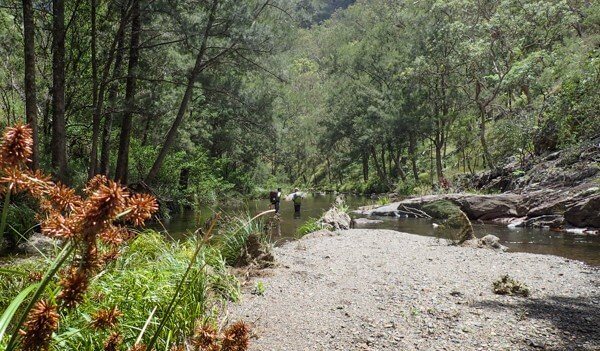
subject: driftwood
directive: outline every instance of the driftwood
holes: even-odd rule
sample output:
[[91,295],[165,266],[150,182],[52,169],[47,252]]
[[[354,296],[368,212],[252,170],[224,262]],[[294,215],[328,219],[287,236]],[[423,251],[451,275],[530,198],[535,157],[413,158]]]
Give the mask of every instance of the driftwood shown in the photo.
[[406,206],[407,205],[400,205],[398,209],[399,212],[408,216],[412,216],[415,218],[426,218],[431,219],[432,217],[423,211],[419,209]]

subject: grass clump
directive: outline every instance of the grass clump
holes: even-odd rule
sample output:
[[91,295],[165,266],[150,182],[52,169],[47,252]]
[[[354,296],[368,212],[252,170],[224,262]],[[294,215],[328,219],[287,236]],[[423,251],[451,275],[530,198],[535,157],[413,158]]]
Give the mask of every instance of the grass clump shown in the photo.
[[232,266],[245,266],[253,263],[257,263],[261,264],[273,261],[272,250],[272,244],[269,235],[271,228],[263,221],[256,217],[252,218],[247,214],[241,215],[229,216],[223,220],[224,225],[219,229],[212,243],[221,253],[226,264]]
[[529,297],[530,293],[529,287],[523,283],[513,279],[509,275],[505,275],[493,283],[493,290],[495,294],[503,295],[516,296]]
[[323,227],[319,220],[311,217],[297,229],[296,234],[296,238],[299,239],[310,233],[323,229]]
[[391,199],[387,196],[382,196],[378,198],[375,204],[379,206],[383,206],[387,205],[391,203]]

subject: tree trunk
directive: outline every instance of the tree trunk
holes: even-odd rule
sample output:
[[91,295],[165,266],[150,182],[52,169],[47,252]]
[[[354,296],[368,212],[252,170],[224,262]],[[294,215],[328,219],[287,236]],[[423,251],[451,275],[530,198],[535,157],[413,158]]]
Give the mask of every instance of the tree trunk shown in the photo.
[[52,140],[51,144],[52,154],[52,167],[55,175],[62,183],[68,183],[67,157],[66,148],[66,131],[65,108],[65,36],[66,34],[64,20],[64,0],[53,0],[53,26],[52,35],[53,39],[52,48],[53,54],[52,75],[53,79],[52,96]]
[[479,133],[480,142],[483,150],[483,154],[484,164],[488,165],[490,168],[494,168],[490,152],[489,151],[486,140],[486,130],[487,104],[480,100],[481,90],[481,85],[477,80],[476,87],[475,96],[476,100],[479,110],[480,114]]
[[146,118],[143,131],[142,136],[141,146],[146,146],[148,142],[148,135],[150,128],[150,123],[152,118],[153,117],[148,115]]
[[194,67],[188,76],[188,80],[185,92],[175,119],[171,127],[168,132],[162,147],[156,159],[145,180],[146,183],[151,183],[157,175],[161,168],[167,153],[174,142],[179,127],[183,119],[192,96],[194,85],[202,68],[203,59],[207,46],[208,38],[214,22],[217,6],[220,0],[213,0],[204,32],[201,46],[197,55]]
[[368,182],[369,178],[369,156],[368,152],[363,152],[362,159],[363,179],[364,183]]
[[436,142],[435,147],[435,157],[436,173],[438,178],[438,182],[441,182],[444,177],[443,173],[442,156],[442,145],[438,145]]
[[26,120],[32,130],[33,145],[32,150],[32,154],[30,167],[33,171],[39,168],[39,142],[37,116],[36,77],[35,68],[36,63],[35,54],[35,29],[32,0],[23,0],[24,41],[25,75],[24,79],[25,101],[25,106]]
[[371,154],[377,173],[381,181],[386,181],[385,173],[382,169],[379,162],[378,162],[376,149],[375,146],[371,146]]
[[414,137],[411,132],[411,134],[409,138],[409,152],[411,160],[413,176],[416,183],[419,181],[419,175],[417,165],[417,164],[416,141]]
[[115,173],[115,179],[123,184],[127,184],[128,180],[128,170],[129,150],[131,135],[132,118],[135,105],[136,79],[139,57],[139,46],[141,25],[140,16],[140,9],[139,0],[134,0],[132,7],[132,15],[131,32],[129,53],[128,74],[126,84],[125,102],[126,106],[121,125],[120,139],[117,163]]
[[[99,172],[104,175],[108,176],[109,174],[110,150],[112,123],[114,119],[118,93],[119,86],[118,79],[121,75],[122,69],[122,64],[124,53],[124,32],[121,32],[117,40],[117,51],[115,57],[115,61],[113,69],[112,80],[108,98],[109,105],[112,110],[104,115],[104,123],[102,133],[102,140],[100,162]],[[125,7],[123,7],[121,11],[121,21],[125,16]]]
[[492,160],[491,154],[490,154],[486,139],[486,116],[485,111],[481,111],[480,116],[480,121],[479,136],[481,145],[483,150],[484,162],[489,168],[494,168],[494,164]]
[[129,12],[125,11],[125,16],[122,18],[114,38],[108,51],[108,56],[105,61],[102,74],[102,78],[99,83],[96,103],[92,118],[92,137],[91,148],[88,172],[88,178],[90,178],[98,172],[98,143],[100,135],[100,124],[103,111],[104,97],[112,64],[115,57],[117,44],[119,37],[123,35],[127,21],[133,10],[132,7]]
[[387,179],[387,174],[385,154],[385,147],[386,146],[382,145],[380,155],[381,153],[381,164],[383,176],[382,180]]
[[92,75],[92,106],[96,106],[98,94],[98,73],[97,50],[97,39],[96,16],[96,0],[90,0],[91,11],[90,15],[91,19],[91,53]]

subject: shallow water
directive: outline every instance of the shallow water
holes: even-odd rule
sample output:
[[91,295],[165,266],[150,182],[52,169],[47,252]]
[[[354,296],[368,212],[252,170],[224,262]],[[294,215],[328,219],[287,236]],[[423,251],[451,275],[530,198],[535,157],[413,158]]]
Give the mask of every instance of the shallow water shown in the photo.
[[[477,236],[482,237],[488,234],[492,234],[500,238],[501,243],[509,248],[509,251],[556,255],[571,259],[579,260],[595,266],[600,266],[600,237],[578,236],[554,232],[548,230],[527,228],[517,228],[513,229],[503,226],[473,223],[473,227]],[[281,202],[281,220],[278,234],[273,235],[273,239],[277,244],[293,239],[298,228],[310,218],[317,218],[332,205],[335,199],[335,195],[321,195],[315,194],[307,197],[302,203],[300,218],[295,218],[292,202]],[[192,232],[215,211],[248,213],[253,215],[268,209],[268,200],[251,200],[240,206],[230,206],[220,209],[205,209],[199,214],[189,211],[174,215],[170,220],[163,223],[170,235],[176,238],[185,236]],[[382,223],[365,225],[360,228],[383,229],[390,229],[408,233],[435,237],[436,233],[430,220],[422,219],[401,219],[386,217],[376,217],[384,222]],[[351,209],[374,202],[368,198],[352,196],[346,196],[346,202]]]

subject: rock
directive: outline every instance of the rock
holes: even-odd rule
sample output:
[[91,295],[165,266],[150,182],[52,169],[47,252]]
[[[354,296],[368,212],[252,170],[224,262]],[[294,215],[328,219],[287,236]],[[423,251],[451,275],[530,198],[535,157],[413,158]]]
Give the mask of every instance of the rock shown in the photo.
[[479,239],[482,246],[485,247],[504,251],[504,250],[508,249],[506,247],[500,244],[500,240],[497,236],[491,235],[487,235],[480,239]]
[[438,200],[421,205],[420,208],[414,207],[423,211],[435,219],[446,220],[461,213],[461,209],[451,201],[443,199],[444,200]]
[[474,238],[466,241],[460,245],[464,247],[479,248],[483,248],[496,250],[501,251],[506,251],[507,247],[500,244],[500,239],[493,235],[487,235],[482,238]]
[[378,220],[363,218],[355,218],[354,221],[355,225],[359,226],[366,225],[383,223],[383,221],[382,220]]
[[577,227],[591,227],[600,228],[600,194],[583,199],[566,210],[564,214],[565,220],[570,224]]
[[531,218],[526,220],[520,224],[521,227],[534,228],[559,228],[563,226],[565,221],[564,217],[561,215],[544,215],[539,217]]
[[25,243],[20,246],[20,249],[29,254],[39,254],[40,252],[44,254],[51,252],[54,248],[54,246],[60,243],[56,240],[47,237],[40,234],[36,233],[29,238]]
[[515,194],[500,194],[498,195],[476,195],[466,196],[459,200],[458,201],[461,210],[466,213],[470,219],[489,220],[496,218],[507,217],[519,217],[523,212],[520,207],[520,203],[522,200],[522,196]]
[[333,229],[334,230],[345,230],[350,229],[351,219],[349,215],[336,207],[332,207],[323,215],[319,221],[324,227]]
[[390,204],[372,209],[369,214],[371,215],[378,216],[397,216],[398,214],[398,208],[400,204],[400,202],[396,202],[394,203],[390,203]]
[[558,213],[564,213],[567,207],[572,204],[575,200],[570,197],[566,198],[562,197],[557,197],[554,193],[554,198],[550,199],[543,197],[540,199],[549,199],[546,201],[544,201],[539,205],[529,210],[526,217],[530,218],[548,215],[552,215]]

